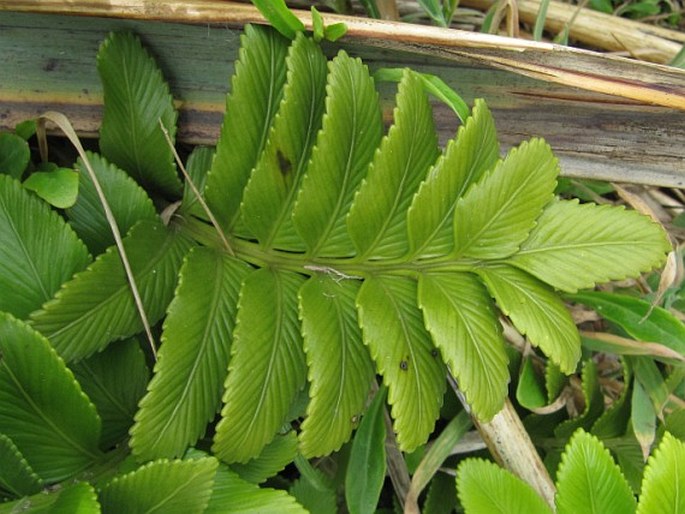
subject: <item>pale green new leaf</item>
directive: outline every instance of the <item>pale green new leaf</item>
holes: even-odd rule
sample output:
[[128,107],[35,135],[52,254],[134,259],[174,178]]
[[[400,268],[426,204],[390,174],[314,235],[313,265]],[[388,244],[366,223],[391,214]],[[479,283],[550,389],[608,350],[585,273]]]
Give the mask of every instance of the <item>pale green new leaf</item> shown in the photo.
[[[102,349],[111,341],[130,336],[142,331],[142,324],[116,247],[111,247],[85,271],[76,275],[72,281],[66,283],[53,299],[31,315],[32,326],[47,337],[63,358],[68,361],[84,358]],[[145,220],[138,223],[124,240],[124,245],[149,322],[154,324],[162,317],[173,295],[178,273],[183,257],[192,245],[191,241],[174,226],[166,227],[160,223]]]
[[163,459],[152,462],[128,474],[115,478],[100,490],[99,496],[103,514],[139,514],[167,513],[200,514],[204,512],[208,504],[211,494],[218,463],[216,459],[210,457],[183,461],[178,460],[172,461]]
[[420,276],[418,294],[419,304],[423,312],[426,327],[431,334],[435,345],[440,349],[443,359],[448,365],[477,417],[488,421],[502,408],[509,380],[508,363],[501,328],[488,293],[482,283],[474,275],[463,273],[425,273]]
[[666,431],[659,446],[649,459],[644,472],[640,500],[637,511],[638,514],[680,514],[685,512],[685,465],[685,444]]
[[29,145],[23,138],[13,134],[4,132],[0,134],[0,174],[6,174],[16,179],[20,179],[29,163],[31,156]]
[[508,471],[501,468],[494,463],[478,459],[471,458],[463,461],[457,469],[457,489],[459,498],[466,514],[552,514],[552,510],[547,505],[536,493],[531,486]]
[[367,350],[364,346],[356,315],[355,302],[360,282],[348,280],[338,281],[328,276],[313,276],[300,290],[300,314],[309,374],[311,400],[307,408],[307,415],[301,427],[300,450],[305,457],[323,456],[339,449],[342,444],[348,440],[364,408],[374,371],[373,365]]
[[397,105],[394,111],[394,123],[376,153],[367,175],[354,199],[347,220],[348,230],[360,257],[367,258],[398,257],[408,252],[407,225],[406,213],[421,181],[425,178],[428,170],[438,157],[437,136],[430,106],[419,76],[407,69],[398,87]]
[[453,216],[455,205],[470,185],[478,181],[485,171],[493,167],[499,157],[499,146],[494,121],[484,100],[476,100],[472,114],[460,128],[455,139],[450,141],[444,153],[431,170],[413,200],[408,212],[408,223],[410,250],[412,256],[424,257],[442,255],[453,249]]
[[655,222],[637,212],[607,205],[579,204],[577,200],[553,202],[544,210],[529,238],[521,246],[521,250],[509,259],[510,263],[528,272],[556,288],[569,292],[591,287],[598,283],[635,276],[662,263],[670,247],[666,234]]
[[273,118],[280,103],[286,76],[285,56],[288,50],[288,41],[269,28],[246,24],[241,40],[241,47],[231,86],[231,92],[226,101],[226,112],[211,169],[207,177],[205,194],[208,205],[225,231],[232,228],[239,210],[244,188],[248,181],[250,173],[257,162],[266,142]]
[[34,172],[23,182],[23,186],[27,189],[34,192],[40,197],[51,205],[58,208],[63,209],[73,206],[77,198],[79,186],[79,179],[78,175],[74,170],[65,168],[57,168],[52,170],[43,172],[39,171]]
[[571,316],[561,299],[545,284],[524,272],[511,266],[501,265],[494,265],[477,269],[478,273],[484,281],[502,312],[510,318],[519,332],[527,337],[532,344],[539,347],[565,373],[569,374],[575,371],[581,353],[580,336]]
[[[97,154],[87,152],[89,161],[104,193],[120,232],[125,235],[136,222],[144,219],[153,220],[157,218],[155,207],[145,191],[126,173]],[[75,205],[66,211],[67,217],[72,227],[94,255],[98,255],[115,243],[114,237],[95,187],[80,157],[75,166],[79,174],[79,194]]]
[[269,444],[265,446],[261,453],[256,457],[243,464],[235,463],[230,466],[232,470],[238,473],[242,479],[252,483],[258,484],[263,482],[272,477],[281,471],[296,458],[298,451],[298,443],[297,434],[291,430],[285,434],[276,436]]
[[102,449],[108,449],[125,439],[134,420],[134,415],[138,407],[138,402],[145,393],[149,376],[144,354],[137,339],[133,338],[114,343],[102,351],[71,365],[71,369],[84,391],[95,405],[103,425],[100,444]]
[[557,474],[557,489],[556,502],[558,514],[629,514],[635,512],[636,502],[630,487],[623,476],[620,469],[614,462],[609,452],[598,439],[582,430],[578,430],[565,448]]
[[266,146],[246,186],[243,197],[242,212],[245,223],[264,248],[277,247],[292,250],[302,249],[302,243],[294,228],[291,217],[294,202],[318,131],[321,126],[324,107],[327,62],[320,47],[309,38],[300,33],[289,49],[286,61],[288,80],[283,93],[283,99],[273,123]]
[[57,482],[75,475],[96,462],[101,456],[98,446],[100,436],[101,422],[94,407],[82,390],[71,372],[46,339],[25,324],[4,313],[0,317],[0,432],[10,438],[38,476],[46,482]]
[[503,161],[471,187],[457,203],[454,219],[455,250],[457,256],[481,259],[492,259],[508,257],[517,251],[533,227],[544,206],[551,200],[559,170],[557,160],[544,140],[535,138],[511,150]]
[[243,262],[208,248],[194,248],[188,255],[180,272],[179,284],[164,323],[161,345],[154,371],[154,376],[135,416],[136,423],[131,430],[130,447],[140,460],[182,456],[188,445],[192,445],[204,434],[207,425],[215,416],[221,405],[221,397],[228,364],[239,290],[243,279],[249,274],[251,268]]
[[263,488],[242,479],[235,473],[221,464],[214,478],[214,486],[209,504],[204,514],[252,514],[256,513],[265,514],[306,514],[307,510],[297,503],[294,498],[282,490]]
[[61,217],[42,201],[24,189],[19,182],[6,175],[0,175],[0,292],[0,311],[8,312],[20,318],[25,318],[32,311],[38,308],[58,290],[61,284],[86,267],[90,261],[87,249]]
[[561,438],[571,437],[579,427],[588,431],[604,411],[604,402],[602,393],[600,388],[597,365],[591,358],[584,362],[581,374],[583,399],[586,406],[581,414],[558,425],[554,432],[556,437]]
[[226,462],[244,462],[258,455],[273,438],[286,419],[289,408],[299,390],[304,386],[306,379],[306,366],[298,317],[297,293],[304,279],[300,274],[263,268],[253,272],[245,279],[241,290],[226,388],[223,398],[225,404],[221,413],[222,418],[216,429],[213,450],[217,457]]
[[43,485],[42,481],[35,473],[14,443],[5,435],[0,433],[0,473],[0,500],[6,493],[14,497],[19,497],[34,494],[40,491]]
[[367,68],[359,59],[352,59],[342,50],[329,64],[326,105],[326,112],[309,165],[300,190],[293,214],[293,221],[310,254],[319,256],[324,255],[344,256],[354,254],[354,248],[347,232],[345,218],[357,189],[367,170],[381,139],[383,128],[377,93]]
[[357,300],[360,325],[362,329],[364,342],[369,348],[377,368],[388,388],[388,402],[392,407],[392,415],[400,449],[409,452],[425,442],[432,431],[440,409],[446,381],[445,368],[424,324],[421,312],[417,305],[417,282],[409,277],[389,276],[375,276],[366,280],[360,290]]
[[177,196],[181,191],[181,183],[177,174],[172,152],[159,125],[161,121],[173,140],[176,130],[177,115],[169,88],[154,60],[143,47],[137,37],[128,32],[113,33],[102,43],[97,56],[97,67],[103,86],[104,110],[99,143],[102,154],[110,161],[129,173],[136,181],[147,189],[157,189],[169,196]]

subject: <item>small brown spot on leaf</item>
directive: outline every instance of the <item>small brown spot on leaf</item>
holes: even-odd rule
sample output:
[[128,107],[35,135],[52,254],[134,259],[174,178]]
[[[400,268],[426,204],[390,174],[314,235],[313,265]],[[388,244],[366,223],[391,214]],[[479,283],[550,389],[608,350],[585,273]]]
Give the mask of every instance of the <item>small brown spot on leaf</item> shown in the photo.
[[277,158],[278,162],[278,166],[280,171],[283,176],[286,176],[290,174],[292,170],[292,164],[290,160],[282,153],[279,148],[276,153]]
[[404,371],[407,371],[409,366],[408,367],[408,363],[406,360],[402,360],[400,363],[400,369]]

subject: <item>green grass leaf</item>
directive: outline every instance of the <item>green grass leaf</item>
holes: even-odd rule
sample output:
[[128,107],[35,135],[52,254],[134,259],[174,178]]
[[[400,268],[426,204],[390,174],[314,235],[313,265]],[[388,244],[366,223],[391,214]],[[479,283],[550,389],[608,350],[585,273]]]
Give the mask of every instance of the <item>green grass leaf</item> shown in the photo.
[[545,284],[524,272],[510,266],[500,266],[494,265],[478,269],[478,273],[483,279],[502,312],[510,318],[519,332],[527,337],[532,344],[539,347],[566,375],[574,372],[581,355],[580,337],[574,321],[561,299]]
[[73,206],[76,201],[78,193],[79,177],[75,171],[65,168],[58,168],[48,172],[34,172],[24,181],[23,186],[27,189],[34,192],[40,197],[51,205],[58,208],[63,209]]
[[544,210],[530,236],[521,246],[521,250],[509,259],[510,263],[528,272],[557,289],[573,293],[579,289],[593,287],[596,283],[622,279],[639,274],[661,264],[670,248],[666,235],[658,225],[638,212],[608,205],[580,204],[576,201],[554,201]]
[[454,232],[456,256],[483,259],[494,259],[508,257],[517,251],[533,227],[544,206],[552,199],[558,173],[558,163],[547,143],[540,139],[532,139],[509,152],[505,159],[467,190],[456,206],[454,217]]
[[174,197],[181,193],[181,183],[177,174],[172,152],[159,125],[160,119],[173,140],[176,130],[177,115],[169,88],[154,60],[143,47],[137,37],[129,32],[111,33],[100,47],[97,58],[97,67],[102,82],[105,105],[99,141],[101,152],[108,160],[123,169],[145,188],[159,190],[166,195]]
[[[32,326],[47,337],[61,356],[68,361],[84,358],[97,351],[104,349],[109,342],[136,334],[142,330],[142,324],[116,247],[111,247],[85,271],[78,274],[58,291],[55,297],[31,315]],[[152,325],[162,317],[173,295],[178,273],[183,257],[192,245],[191,241],[174,227],[165,227],[160,222],[140,221],[124,239],[124,244],[149,321]]]
[[647,392],[638,379],[633,382],[633,388],[631,400],[631,414],[630,418],[633,432],[642,450],[644,460],[646,460],[649,454],[656,435],[656,415],[655,408]]
[[209,503],[204,514],[245,514],[258,512],[262,514],[307,514],[307,510],[297,503],[294,498],[282,490],[263,488],[242,479],[235,473],[221,464],[214,478],[214,485]]
[[365,406],[374,372],[372,361],[363,343],[355,309],[355,300],[359,287],[358,281],[338,281],[327,276],[315,276],[308,280],[300,290],[300,315],[308,367],[309,393],[311,400],[307,408],[307,415],[301,427],[300,450],[305,457],[323,456],[339,449],[350,437]]
[[87,249],[65,222],[42,201],[24,189],[19,182],[8,176],[0,175],[0,259],[0,310],[10,313],[19,318],[25,318],[32,311],[38,308],[57,291],[62,283],[68,280],[77,272],[85,268],[90,261]]
[[321,126],[324,104],[327,67],[327,61],[319,46],[300,33],[289,49],[287,60],[288,81],[265,148],[244,191],[242,210],[243,218],[248,227],[265,248],[277,247],[292,250],[302,249],[302,243],[293,226],[291,216],[294,202],[318,131]]
[[580,430],[575,433],[566,447],[557,474],[557,488],[556,503],[559,514],[629,514],[635,512],[636,502],[630,487],[623,476],[620,469],[614,462],[609,452],[596,437]]
[[644,472],[640,500],[637,511],[638,514],[679,514],[685,511],[685,466],[685,444],[677,439],[667,432],[656,450],[650,458]]
[[163,457],[179,457],[204,434],[207,425],[215,416],[221,404],[221,393],[226,374],[241,281],[250,273],[249,265],[208,248],[194,248],[188,255],[180,272],[179,284],[164,323],[162,341],[154,371],[154,376],[135,416],[136,423],[131,430],[130,445],[134,454],[142,461]]
[[586,291],[572,295],[566,295],[570,300],[583,304],[592,308],[602,317],[618,325],[632,337],[640,341],[660,343],[680,353],[685,355],[685,325],[667,310],[657,306],[653,306],[648,302],[631,296],[596,291]]
[[298,197],[293,214],[293,221],[310,254],[320,256],[331,255],[336,256],[353,255],[354,248],[347,232],[346,217],[356,191],[363,178],[380,142],[383,128],[377,93],[366,66],[341,51],[329,64],[326,105],[326,113]]
[[102,488],[99,494],[103,514],[116,514],[120,513],[135,514],[171,513],[200,514],[204,512],[208,504],[218,463],[215,458],[202,458],[186,461],[177,461],[160,460],[152,462],[128,474],[115,478]]
[[386,473],[386,454],[385,447],[386,429],[384,416],[386,389],[382,388],[376,394],[369,408],[363,417],[360,426],[355,435],[351,450],[345,478],[345,492],[346,506],[351,514],[373,514],[376,509]]
[[406,69],[398,87],[397,104],[393,114],[394,123],[376,153],[368,173],[356,195],[347,218],[348,230],[360,258],[400,257],[408,251],[406,212],[419,185],[438,156],[437,138],[431,108],[423,89],[421,77]]
[[11,497],[21,497],[37,493],[43,488],[43,482],[35,473],[11,439],[0,432],[0,462],[2,462],[2,466],[0,466],[0,498],[8,493]]
[[483,174],[494,165],[499,157],[499,146],[494,122],[487,106],[483,100],[476,100],[472,114],[460,128],[455,139],[450,141],[443,155],[432,168],[413,200],[408,212],[408,230],[411,256],[426,257],[441,255],[452,250],[454,245],[453,226],[453,217],[455,205],[470,185],[478,181]]
[[[145,191],[130,177],[123,171],[114,165],[109,163],[98,154],[87,152],[89,161],[103,191],[121,233],[125,234],[141,219],[154,220],[158,218],[155,207]],[[66,211],[69,223],[77,234],[86,244],[93,255],[99,255],[109,247],[115,244],[114,237],[94,185],[82,161],[79,157],[75,167],[79,174],[79,193],[75,204]]]
[[4,132],[0,134],[0,174],[6,174],[16,179],[21,179],[21,178],[29,163],[30,159],[30,151],[28,143],[22,138],[17,135]]
[[529,484],[493,463],[479,459],[470,458],[463,461],[457,469],[457,489],[459,498],[466,514],[510,514],[515,513],[538,514],[552,514],[552,510],[547,505],[536,493]]
[[253,168],[266,143],[273,119],[280,104],[286,77],[285,57],[288,51],[288,41],[271,29],[247,24],[241,39],[241,47],[231,86],[231,92],[226,101],[226,110],[213,162],[207,178],[205,194],[207,203],[224,230],[232,229],[238,214],[244,189]]
[[424,324],[421,312],[417,305],[417,285],[415,280],[407,277],[385,276],[375,276],[366,280],[360,290],[357,300],[359,322],[363,332],[364,343],[368,346],[377,368],[388,388],[388,402],[392,407],[392,415],[400,449],[409,453],[425,442],[432,431],[440,410],[446,382],[445,368]]
[[475,414],[480,419],[489,420],[502,408],[509,380],[508,362],[500,325],[493,308],[492,302],[484,286],[474,275],[462,273],[425,273],[420,276],[418,296],[426,326],[442,356],[456,378]]
[[241,290],[226,388],[223,399],[225,404],[221,413],[222,418],[217,427],[213,449],[218,458],[227,462],[244,462],[258,455],[273,438],[286,419],[289,409],[298,391],[304,386],[306,379],[306,366],[298,318],[297,292],[304,279],[298,274],[262,268],[253,272],[245,279]]
[[101,352],[71,365],[71,368],[81,387],[95,405],[103,424],[100,446],[103,450],[109,449],[126,438],[129,428],[133,425],[134,415],[138,408],[138,402],[145,392],[149,376],[144,354],[137,339],[131,338],[111,345]]
[[46,339],[26,325],[7,314],[1,313],[0,319],[0,432],[10,438],[38,476],[47,483],[62,481],[77,474],[96,462],[101,456],[98,446],[101,428],[101,422],[93,405],[81,389],[78,383]]

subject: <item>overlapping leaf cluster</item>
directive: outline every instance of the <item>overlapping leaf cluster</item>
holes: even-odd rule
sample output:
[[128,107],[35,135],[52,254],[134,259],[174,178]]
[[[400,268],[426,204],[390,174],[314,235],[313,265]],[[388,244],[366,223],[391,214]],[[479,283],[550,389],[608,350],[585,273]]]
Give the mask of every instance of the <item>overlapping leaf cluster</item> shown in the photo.
[[[501,158],[494,123],[485,102],[478,100],[454,139],[441,152],[423,79],[412,71],[404,70],[390,127],[385,134],[375,82],[362,62],[341,52],[329,62],[316,42],[300,33],[292,42],[265,28],[247,26],[216,151],[197,149],[188,161],[188,173],[200,187],[230,246],[223,245],[187,185],[177,215],[167,224],[157,215],[150,195],[160,204],[178,201],[182,188],[159,122],[174,136],[176,118],[172,98],[159,70],[134,36],[114,33],[103,45],[97,58],[106,101],[100,155],[87,155],[125,237],[124,245],[148,320],[161,326],[161,346],[149,384],[144,356],[132,338],[143,329],[124,269],[88,175],[80,173],[80,195],[63,219],[9,176],[0,176],[0,308],[7,312],[0,320],[0,453],[14,464],[0,469],[0,487],[15,497],[37,492],[43,484],[61,481],[114,459],[109,449],[125,440],[137,460],[151,464],[98,485],[66,489],[51,501],[98,501],[113,511],[126,512],[141,491],[155,490],[150,506],[181,488],[177,508],[185,512],[224,512],[232,497],[250,498],[255,490],[217,462],[255,464],[232,467],[259,482],[274,472],[273,461],[286,465],[298,451],[307,457],[329,454],[348,440],[364,412],[375,373],[383,375],[400,448],[410,451],[427,440],[439,413],[448,371],[455,376],[476,416],[487,420],[499,410],[506,396],[509,377],[498,309],[566,374],[574,371],[580,354],[578,331],[554,289],[573,292],[598,282],[635,275],[660,263],[669,244],[660,228],[638,213],[553,198],[558,165],[545,141],[534,138]],[[214,453],[177,461],[209,431],[214,436],[203,444]],[[283,497],[272,491],[258,501],[277,502]],[[296,446],[291,421],[302,418]]]

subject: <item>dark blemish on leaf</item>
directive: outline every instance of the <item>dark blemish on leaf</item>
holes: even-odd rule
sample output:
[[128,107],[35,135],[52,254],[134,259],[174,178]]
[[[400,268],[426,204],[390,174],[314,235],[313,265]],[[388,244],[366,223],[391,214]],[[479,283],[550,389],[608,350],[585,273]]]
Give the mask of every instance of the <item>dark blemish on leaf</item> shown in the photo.
[[292,164],[288,158],[282,153],[280,149],[276,153],[278,161],[279,170],[284,177],[290,174],[292,170]]
[[438,350],[434,348],[434,349],[431,350],[431,356],[435,358],[436,357],[438,357]]
[[406,360],[402,360],[400,363],[400,369],[404,371],[407,371],[408,369],[408,363]]
[[53,71],[57,68],[57,64],[58,64],[57,60],[53,58],[50,58],[43,67],[43,71],[49,72]]

